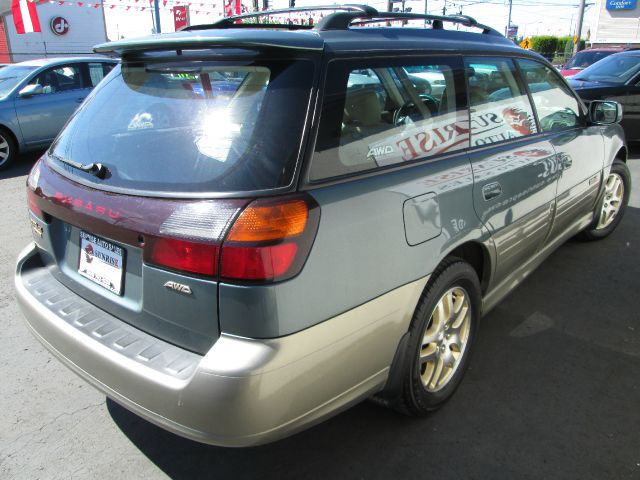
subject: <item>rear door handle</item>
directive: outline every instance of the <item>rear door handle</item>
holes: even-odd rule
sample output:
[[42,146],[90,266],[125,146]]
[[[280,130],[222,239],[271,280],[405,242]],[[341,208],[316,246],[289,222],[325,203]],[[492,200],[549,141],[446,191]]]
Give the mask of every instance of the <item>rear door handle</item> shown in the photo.
[[494,198],[499,196],[502,194],[502,190],[501,185],[497,182],[492,182],[494,183],[487,184],[482,187],[482,192],[483,198],[487,201]]

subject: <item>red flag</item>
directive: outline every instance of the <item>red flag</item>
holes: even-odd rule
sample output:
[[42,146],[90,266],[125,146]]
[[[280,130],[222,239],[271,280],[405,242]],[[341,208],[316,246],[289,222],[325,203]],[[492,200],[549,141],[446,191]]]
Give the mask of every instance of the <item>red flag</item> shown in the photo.
[[12,11],[15,27],[18,34],[22,34],[36,32],[41,32],[41,30],[36,8],[36,4],[33,2],[29,2],[26,0],[12,0]]
[[225,16],[230,16],[237,15],[241,13],[241,0],[228,0],[228,3],[225,3],[224,7],[225,11]]

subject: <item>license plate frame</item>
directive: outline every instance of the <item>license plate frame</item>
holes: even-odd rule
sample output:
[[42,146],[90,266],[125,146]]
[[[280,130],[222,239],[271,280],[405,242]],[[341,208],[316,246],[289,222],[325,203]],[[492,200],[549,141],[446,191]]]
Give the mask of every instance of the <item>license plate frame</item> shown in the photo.
[[119,296],[123,296],[125,267],[126,250],[122,247],[114,243],[88,232],[80,230],[79,245],[78,273],[106,290]]

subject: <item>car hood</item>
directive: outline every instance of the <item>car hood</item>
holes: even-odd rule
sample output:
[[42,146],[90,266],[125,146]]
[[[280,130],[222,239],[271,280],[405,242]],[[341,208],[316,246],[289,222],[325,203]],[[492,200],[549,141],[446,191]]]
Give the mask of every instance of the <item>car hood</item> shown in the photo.
[[620,86],[620,85],[615,83],[609,82],[598,82],[585,80],[581,80],[573,77],[567,79],[568,83],[576,90],[589,89],[603,89]]

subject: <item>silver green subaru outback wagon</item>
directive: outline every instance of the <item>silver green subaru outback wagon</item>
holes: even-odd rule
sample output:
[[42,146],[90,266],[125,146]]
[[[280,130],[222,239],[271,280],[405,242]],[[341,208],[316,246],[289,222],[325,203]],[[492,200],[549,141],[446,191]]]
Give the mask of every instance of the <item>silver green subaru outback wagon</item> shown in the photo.
[[318,25],[289,24],[285,18],[281,24],[263,23],[265,13],[242,15],[175,33],[100,45],[95,51],[121,57],[121,63],[100,83],[31,172],[27,187],[33,241],[18,258],[15,280],[19,303],[33,334],[63,363],[118,403],[150,421],[180,435],[215,445],[246,446],[269,442],[298,431],[370,397],[410,415],[423,415],[441,406],[460,384],[476,341],[480,319],[567,238],[600,239],[610,234],[622,219],[631,188],[619,104],[594,100],[587,108],[549,63],[471,18],[382,12],[366,6],[333,7]]

